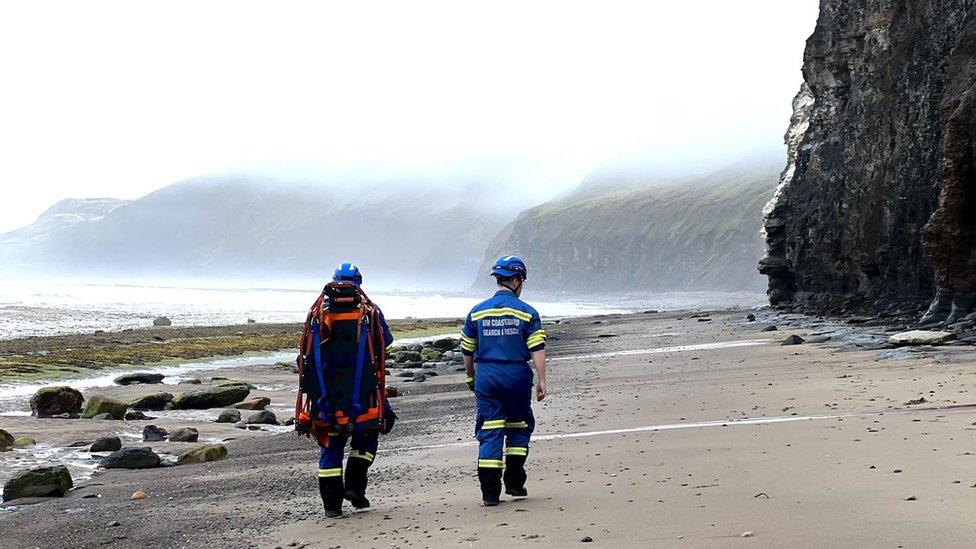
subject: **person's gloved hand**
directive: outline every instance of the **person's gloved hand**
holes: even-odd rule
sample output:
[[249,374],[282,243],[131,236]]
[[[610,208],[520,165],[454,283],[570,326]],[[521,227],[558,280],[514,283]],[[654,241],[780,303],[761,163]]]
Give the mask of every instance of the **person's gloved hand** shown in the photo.
[[471,375],[466,378],[465,382],[471,391],[475,391],[475,379],[474,375]]
[[396,413],[393,411],[392,407],[387,406],[387,407],[384,413],[383,424],[380,429],[380,433],[385,435],[392,431],[397,417]]

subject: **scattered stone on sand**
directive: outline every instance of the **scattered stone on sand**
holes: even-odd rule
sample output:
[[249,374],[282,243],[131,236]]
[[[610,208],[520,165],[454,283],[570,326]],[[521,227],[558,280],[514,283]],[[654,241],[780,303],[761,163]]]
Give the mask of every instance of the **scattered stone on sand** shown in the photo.
[[247,428],[247,424],[245,421],[241,420],[242,421],[235,422],[233,425],[234,428],[242,429],[246,429]]
[[590,543],[594,541],[592,537],[588,536],[584,536],[580,541],[583,543]]
[[236,379],[224,378],[215,378],[217,377],[211,379],[211,385],[214,385],[222,387],[225,386],[230,386],[239,385],[244,386],[251,390],[256,389],[256,386],[246,381]]
[[143,372],[135,372],[131,373],[125,374],[114,379],[114,383],[120,385],[143,384],[161,384],[164,377],[163,374]]
[[114,452],[119,450],[123,447],[120,438],[116,436],[99,437],[91,446],[89,450],[91,452]]
[[420,354],[422,361],[435,361],[439,359],[442,355],[442,351],[434,348],[429,347],[423,349]]
[[785,339],[781,344],[783,346],[803,344],[806,341],[801,337],[794,334]]
[[165,441],[169,434],[166,429],[158,427],[155,425],[146,425],[143,430],[142,435],[144,442],[154,442]]
[[117,521],[112,521],[108,523],[107,522],[106,527],[117,527],[121,526],[121,523]]
[[199,433],[197,429],[192,427],[182,427],[174,430],[169,436],[169,442],[197,442],[199,437]]
[[923,404],[929,402],[923,397],[919,397],[921,398],[909,400],[904,404],[908,405],[916,405]]
[[152,410],[156,411],[163,410],[174,400],[174,394],[166,392],[159,392],[140,396],[130,402],[130,407],[135,410]]
[[41,467],[17,472],[3,485],[2,501],[31,497],[40,497],[63,496],[74,486],[70,473],[66,467],[62,465],[57,466]]
[[905,497],[905,501],[917,501],[917,497],[913,495],[906,498]]
[[9,450],[13,447],[15,439],[10,433],[3,429],[0,429],[0,452]]
[[421,383],[427,381],[427,376],[422,372],[416,372],[410,379],[406,379],[406,382],[410,382]]
[[459,340],[454,338],[447,337],[445,338],[441,338],[436,340],[431,343],[431,346],[435,348],[443,351],[452,350],[460,344]]
[[13,448],[19,449],[26,448],[37,445],[37,440],[32,437],[16,437],[13,442]]
[[770,325],[763,328],[761,331],[764,332],[778,331],[778,327],[774,325]]
[[739,537],[743,538],[747,538],[754,537],[754,533],[750,531],[746,531],[746,532],[741,533]]
[[128,421],[147,420],[155,419],[148,416],[140,411],[130,411],[125,414],[124,420]]
[[242,401],[250,394],[250,388],[245,385],[237,384],[229,384],[209,387],[186,392],[174,398],[171,408],[178,409],[198,409],[223,408]]
[[252,425],[268,424],[273,425],[277,425],[278,423],[277,419],[274,413],[269,410],[262,410],[253,414],[246,419],[246,423]]
[[235,409],[225,409],[220,413],[215,421],[218,423],[235,423],[241,420],[241,414],[239,410]]
[[130,498],[131,500],[135,501],[145,499],[149,497],[148,493],[140,490],[135,492],[134,492]]
[[222,444],[208,444],[188,451],[181,455],[177,460],[176,465],[181,465],[210,462],[224,458],[227,454],[228,450],[226,446]]
[[234,405],[234,408],[244,410],[263,410],[270,404],[271,400],[269,397],[256,397]]
[[939,345],[954,340],[957,336],[950,332],[933,331],[923,330],[913,330],[894,334],[888,338],[889,343],[900,346],[907,345]]
[[172,321],[168,318],[164,316],[160,316],[153,320],[153,326],[158,327],[172,326]]
[[148,447],[133,447],[129,448],[124,448],[106,456],[100,461],[100,466],[107,469],[118,468],[132,469],[153,468],[160,465],[160,457]]
[[389,398],[394,398],[399,396],[399,392],[397,387],[395,386],[387,386],[386,389],[386,397]]
[[30,404],[33,415],[40,418],[50,417],[62,414],[75,415],[80,414],[84,400],[83,395],[77,390],[67,386],[59,386],[57,387],[46,387],[38,390],[30,399]]
[[746,320],[749,322],[753,322],[757,319],[756,318],[755,314],[751,313],[749,313],[748,315],[747,313]]
[[422,358],[420,352],[414,351],[405,350],[397,353],[394,357],[396,364],[402,364],[410,362],[421,362]]
[[191,378],[180,381],[179,384],[187,384],[198,385],[202,384],[202,380],[201,380],[197,378]]
[[82,414],[82,418],[93,418],[97,415],[107,413],[114,419],[121,420],[123,419],[128,408],[128,404],[119,400],[102,395],[95,395],[90,398],[87,403]]

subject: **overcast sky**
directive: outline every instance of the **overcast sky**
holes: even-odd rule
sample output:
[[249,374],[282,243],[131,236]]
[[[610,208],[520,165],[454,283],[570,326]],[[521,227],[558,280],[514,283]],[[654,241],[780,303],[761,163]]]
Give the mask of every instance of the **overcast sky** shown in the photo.
[[490,169],[525,179],[525,192],[542,201],[592,171],[621,161],[673,159],[696,163],[778,145],[789,121],[790,102],[801,81],[802,48],[815,23],[818,0],[555,1],[265,2],[232,1],[106,2],[4,1],[0,10],[0,232],[30,223],[51,204],[64,197],[136,197],[188,176],[227,170],[302,170],[317,166],[339,167],[376,166],[412,172]]

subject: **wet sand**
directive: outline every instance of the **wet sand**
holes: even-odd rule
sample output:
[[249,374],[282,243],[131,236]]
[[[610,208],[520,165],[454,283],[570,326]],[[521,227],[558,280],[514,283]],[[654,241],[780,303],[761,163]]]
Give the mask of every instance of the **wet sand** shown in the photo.
[[[368,493],[374,508],[335,520],[324,519],[313,476],[317,451],[313,443],[294,435],[247,432],[190,418],[159,418],[161,426],[200,425],[201,437],[230,438],[228,458],[208,464],[139,471],[110,471],[96,475],[64,498],[0,512],[4,547],[145,547],[388,547],[497,546],[501,543],[567,547],[592,538],[591,547],[971,547],[976,535],[976,408],[972,408],[976,358],[971,346],[933,348],[897,355],[875,350],[839,352],[848,336],[822,344],[778,345],[791,333],[808,337],[824,329],[796,316],[793,330],[772,313],[759,313],[759,322],[745,322],[744,312],[714,313],[709,321],[680,313],[591,318],[550,325],[550,397],[535,407],[538,426],[529,459],[529,498],[490,508],[480,507],[472,432],[474,403],[459,374],[446,373],[421,384],[395,382],[405,394],[393,400],[401,418],[394,433],[382,440]],[[227,376],[254,382],[284,416],[291,402],[293,373],[266,365],[237,370]],[[60,440],[95,435],[74,430],[98,422],[3,418],[0,423],[16,435],[54,436],[57,421],[67,426]],[[134,490],[149,492],[148,500],[129,501]],[[761,332],[770,322],[781,326],[778,332]],[[905,404],[924,396],[924,404]]]

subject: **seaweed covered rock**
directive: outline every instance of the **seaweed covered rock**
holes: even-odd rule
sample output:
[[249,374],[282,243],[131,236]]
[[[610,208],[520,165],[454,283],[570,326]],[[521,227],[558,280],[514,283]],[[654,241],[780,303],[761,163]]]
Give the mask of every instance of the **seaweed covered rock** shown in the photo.
[[234,383],[236,384],[218,385],[186,392],[175,397],[170,406],[175,409],[199,409],[222,408],[235,404],[244,400],[250,394],[250,389],[246,384]]
[[6,501],[30,497],[40,497],[63,496],[74,486],[70,473],[64,465],[57,466],[41,467],[17,472],[4,484],[2,498]]
[[56,387],[46,387],[38,390],[30,399],[30,404],[33,415],[40,418],[49,417],[65,414],[70,415],[76,415],[81,413],[84,398],[80,391],[67,386],[58,386]]
[[96,395],[90,398],[83,411],[82,416],[84,418],[90,419],[101,414],[108,414],[112,419],[119,420],[123,420],[128,408],[128,404],[119,400],[102,395]]
[[178,458],[176,465],[183,465],[215,461],[226,457],[228,450],[226,446],[222,444],[212,444],[199,447],[186,452]]

